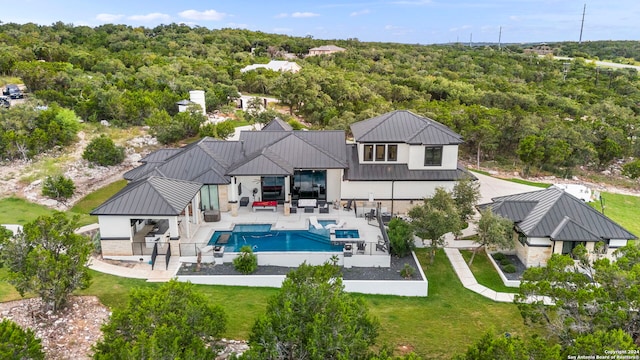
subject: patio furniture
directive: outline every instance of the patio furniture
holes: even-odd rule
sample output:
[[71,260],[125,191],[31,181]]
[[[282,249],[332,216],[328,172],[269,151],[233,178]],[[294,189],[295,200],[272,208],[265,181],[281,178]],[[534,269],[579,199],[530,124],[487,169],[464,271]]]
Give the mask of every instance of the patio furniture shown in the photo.
[[323,229],[323,226],[320,224],[315,216],[310,216],[309,219],[310,225],[311,225],[316,229]]
[[363,243],[357,243],[357,254],[364,254],[365,252],[366,247],[366,243],[362,242]]
[[329,204],[326,203],[326,201],[320,200],[319,199],[318,204],[319,213],[329,213]]
[[252,208],[254,212],[257,210],[271,210],[276,213],[277,207],[277,201],[256,201],[252,203]]
[[302,207],[306,208],[308,207],[315,208],[317,205],[317,200],[315,199],[298,199],[298,207]]
[[353,199],[349,199],[346,204],[343,208],[344,210],[351,211],[353,202]]
[[336,224],[328,224],[324,227],[327,229],[331,229],[342,228],[345,224],[346,226],[346,222],[344,219],[340,219],[338,223]]
[[375,209],[371,209],[368,213],[365,213],[365,218],[367,221],[368,222],[376,218],[376,211]]
[[307,213],[314,213],[315,208],[313,207],[304,207],[304,212]]
[[353,248],[351,244],[345,244],[343,250],[343,256],[346,257],[352,257],[353,253]]
[[219,210],[207,210],[205,211],[204,212],[204,221],[207,222],[216,222],[220,221],[221,217],[220,212]]
[[297,213],[297,206],[294,206],[293,203],[290,209],[290,213]]
[[240,200],[240,205],[241,207],[245,207],[248,206],[249,201],[249,197],[241,197]]

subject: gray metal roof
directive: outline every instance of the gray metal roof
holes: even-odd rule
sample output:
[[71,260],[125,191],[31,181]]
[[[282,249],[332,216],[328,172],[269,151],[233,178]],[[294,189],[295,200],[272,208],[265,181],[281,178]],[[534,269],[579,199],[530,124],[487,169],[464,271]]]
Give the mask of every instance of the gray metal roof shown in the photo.
[[[546,189],[519,194],[493,198],[494,203],[481,205],[479,207],[491,206],[497,213],[514,221],[520,220],[518,227],[527,237],[548,237],[555,240],[588,241],[594,241],[604,239],[636,239],[635,235],[572,195],[556,187],[550,187]],[[522,211],[529,210],[526,216],[522,217]],[[506,201],[513,204],[505,206]],[[531,207],[531,202],[536,205]]]
[[468,178],[477,179],[475,176],[459,165],[457,169],[453,170],[410,170],[406,164],[379,163],[375,164],[362,164],[358,162],[357,145],[346,145],[348,155],[348,167],[344,172],[344,179],[352,181],[453,181]]
[[419,145],[438,145],[459,144],[463,142],[461,135],[457,134],[447,127],[429,118],[419,116],[409,111],[403,110],[396,110],[379,116],[355,123],[351,125],[352,132],[356,141],[362,143],[366,142],[405,143]]
[[292,131],[293,129],[291,125],[280,118],[276,117],[261,129],[261,131]]
[[91,212],[91,215],[138,215],[142,216],[147,215],[160,215],[175,216],[180,214],[199,191],[203,184],[199,183],[152,176],[129,184],[124,188]]

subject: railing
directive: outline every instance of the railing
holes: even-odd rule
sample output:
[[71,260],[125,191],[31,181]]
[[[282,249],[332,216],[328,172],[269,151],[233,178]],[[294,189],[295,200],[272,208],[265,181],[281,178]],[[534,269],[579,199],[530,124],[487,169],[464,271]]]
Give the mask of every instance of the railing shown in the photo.
[[168,244],[166,254],[165,256],[166,260],[166,269],[164,270],[168,270],[168,265],[170,260],[171,254],[171,244]]
[[153,249],[152,256],[151,254],[151,259],[152,271],[154,268],[155,264],[158,253],[158,243],[155,243]]
[[385,245],[386,249],[390,249],[390,241],[384,224],[382,218],[381,208],[381,204],[382,203],[378,202],[376,212],[376,218],[383,238]]

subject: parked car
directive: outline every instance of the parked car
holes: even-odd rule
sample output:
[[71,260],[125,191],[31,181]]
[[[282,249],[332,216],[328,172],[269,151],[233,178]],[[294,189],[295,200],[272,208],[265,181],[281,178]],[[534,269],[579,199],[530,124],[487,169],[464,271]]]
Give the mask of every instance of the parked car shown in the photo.
[[19,99],[23,98],[23,94],[19,87],[17,85],[13,84],[9,84],[8,86],[7,84],[2,94],[8,96],[12,99]]

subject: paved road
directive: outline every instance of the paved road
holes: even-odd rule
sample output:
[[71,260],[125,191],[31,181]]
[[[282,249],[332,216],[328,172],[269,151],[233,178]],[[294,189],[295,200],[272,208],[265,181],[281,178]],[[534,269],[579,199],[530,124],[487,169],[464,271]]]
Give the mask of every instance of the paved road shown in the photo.
[[495,197],[510,195],[526,192],[541,190],[541,188],[517,183],[500,179],[474,172],[472,173],[479,179],[481,196],[480,203],[487,203],[491,202],[491,199]]

